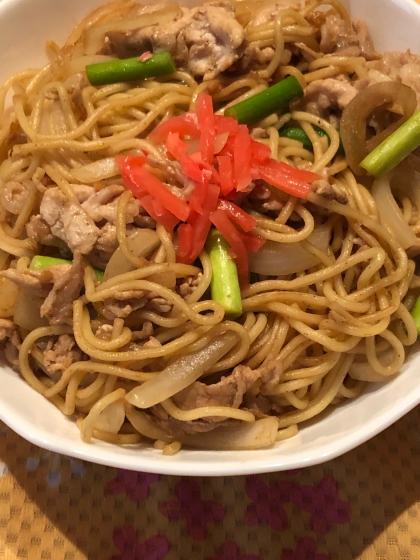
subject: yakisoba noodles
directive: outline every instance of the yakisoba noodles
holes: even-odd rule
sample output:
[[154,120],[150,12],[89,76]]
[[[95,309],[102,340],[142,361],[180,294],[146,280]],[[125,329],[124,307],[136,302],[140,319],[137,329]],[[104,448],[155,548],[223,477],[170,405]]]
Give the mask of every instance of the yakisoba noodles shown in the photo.
[[[214,449],[256,449],[297,435],[298,426],[329,408],[358,397],[370,382],[382,381],[399,372],[418,333],[411,311],[419,294],[420,280],[415,271],[420,229],[419,166],[415,152],[377,181],[360,167],[361,160],[415,112],[420,93],[412,90],[406,66],[420,63],[412,53],[376,54],[363,21],[352,22],[339,1],[271,4],[254,0],[209,4],[188,11],[174,2],[145,6],[123,0],[101,6],[73,30],[63,47],[47,42],[49,63],[44,69],[22,71],[5,82],[0,94],[3,123],[1,130],[0,331],[5,357],[29,385],[76,422],[85,441],[96,439],[118,444],[148,443],[170,455],[184,446]],[[95,86],[88,82],[85,67],[137,56],[144,65],[162,51],[177,66],[168,74]],[[278,82],[304,90],[282,107],[261,117],[259,95]],[[241,311],[232,312],[234,291],[227,302],[214,295],[221,276],[227,271],[242,284],[236,295]],[[232,123],[239,103],[250,98],[257,116],[241,127]],[[217,269],[211,247],[214,225],[220,229],[219,248],[226,263]],[[281,168],[287,189],[276,184]],[[237,247],[245,247],[249,253],[240,256]]]

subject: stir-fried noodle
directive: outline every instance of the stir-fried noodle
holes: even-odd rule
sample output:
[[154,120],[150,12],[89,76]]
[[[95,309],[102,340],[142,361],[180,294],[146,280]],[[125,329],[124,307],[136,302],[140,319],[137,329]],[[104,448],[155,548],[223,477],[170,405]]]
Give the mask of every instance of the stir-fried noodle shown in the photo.
[[[296,435],[299,425],[333,406],[358,397],[369,382],[385,380],[401,370],[409,348],[417,339],[417,329],[410,314],[420,287],[413,258],[418,254],[420,225],[416,162],[405,161],[392,177],[375,182],[354,172],[351,132],[344,129],[344,117],[380,135],[414,100],[405,92],[400,106],[381,97],[382,84],[374,95],[371,110],[362,118],[358,96],[377,82],[399,81],[389,76],[357,21],[354,25],[338,0],[281,6],[246,0],[232,4],[243,36],[229,68],[208,68],[201,75],[191,61],[193,46],[187,44],[191,64],[178,62],[175,73],[157,78],[95,87],[86,80],[85,65],[113,60],[136,30],[159,21],[163,27],[181,16],[176,3],[159,4],[157,12],[141,10],[130,0],[123,0],[100,7],[76,27],[63,47],[47,43],[49,63],[44,69],[23,71],[10,78],[0,90],[2,129],[0,252],[1,269],[0,298],[1,331],[5,356],[31,387],[46,397],[66,415],[74,417],[85,441],[97,438],[112,443],[129,444],[150,440],[167,454],[178,452],[180,444],[204,448],[237,449],[259,448]],[[267,241],[257,252],[250,253],[251,283],[242,285],[242,315],[228,316],[220,302],[211,299],[212,264],[206,249],[191,263],[178,258],[178,230],[158,223],[124,185],[116,156],[147,155],[146,168],[186,202],[193,189],[178,164],[149,136],[158,124],[195,109],[200,93],[211,94],[215,115],[290,75],[296,77],[305,94],[285,111],[271,114],[249,128],[254,139],[271,149],[271,158],[320,175],[306,200],[283,192],[257,178],[240,196],[240,207],[257,221],[252,233]],[[71,261],[36,270],[30,267],[34,255],[64,258]],[[305,132],[312,147],[278,133],[289,123]],[[339,26],[344,48],[327,46],[332,21]],[[95,269],[105,270],[104,278],[99,280]],[[13,105],[5,109],[10,91]]]

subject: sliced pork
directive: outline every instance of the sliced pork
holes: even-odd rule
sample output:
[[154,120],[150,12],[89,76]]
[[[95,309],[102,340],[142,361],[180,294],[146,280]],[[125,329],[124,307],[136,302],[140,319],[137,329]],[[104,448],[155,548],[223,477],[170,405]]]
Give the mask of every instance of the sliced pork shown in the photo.
[[[119,196],[127,189],[120,185],[110,185],[96,192],[94,192],[84,200],[81,206],[95,223],[105,220],[109,222],[115,223],[117,219],[117,209]],[[133,198],[129,202],[126,207],[126,223],[132,223],[134,219],[139,213],[140,205],[138,200]]]
[[54,265],[42,270],[31,270],[19,271],[15,269],[7,269],[0,274],[18,285],[21,290],[45,299],[40,309],[40,316],[48,319],[51,325],[55,325],[71,323],[73,301],[79,297],[83,282],[84,269],[80,255],[75,255],[73,265],[67,264]]
[[73,302],[79,297],[81,289],[83,285],[84,273],[84,267],[80,255],[76,255],[72,265],[69,270],[59,277],[54,284],[46,299],[41,307],[41,317],[46,317],[49,321],[51,325],[56,325],[71,322]]
[[18,181],[13,180],[1,185],[0,190],[0,200],[3,207],[5,209],[11,213],[17,215],[19,214],[26,199],[28,191],[27,184],[22,183]]
[[341,187],[337,184],[330,184],[326,179],[321,179],[313,182],[313,192],[323,197],[328,200],[336,201],[342,204],[348,204],[348,196],[343,187]]
[[21,345],[21,339],[19,331],[17,327],[13,321],[9,319],[0,318],[0,349],[2,349],[5,357],[10,364],[15,367],[18,367],[19,362],[18,358]]
[[[182,391],[173,396],[173,400],[176,405],[183,410],[190,410],[201,407],[214,406],[223,406],[239,408],[246,402],[246,394],[253,387],[252,401],[257,417],[264,417],[265,413],[269,411],[271,406],[267,398],[263,398],[264,410],[256,410],[258,400],[254,397],[269,394],[280,382],[283,369],[281,363],[274,361],[266,366],[255,370],[243,365],[236,366],[231,374],[221,379],[218,383],[208,384],[197,381]],[[180,437],[184,433],[194,434],[210,431],[222,425],[227,425],[236,421],[222,417],[208,417],[190,422],[178,421],[168,415],[160,406],[153,407],[153,412],[164,429],[176,437]]]
[[366,25],[363,21],[357,20],[353,21],[350,25],[338,15],[330,15],[326,17],[325,22],[321,27],[321,39],[320,48],[323,53],[338,53],[356,57],[361,56],[369,60],[373,60],[379,58],[374,49],[373,43]]
[[50,228],[53,235],[65,242],[72,252],[79,252],[82,254],[89,254],[92,250],[99,236],[99,230],[92,219],[79,203],[73,200],[68,199],[59,188],[50,188],[45,193],[42,199],[40,207],[40,215],[42,219]]
[[59,335],[57,341],[49,340],[43,354],[44,365],[47,371],[52,378],[57,379],[72,363],[81,361],[84,355],[77,345],[73,336],[67,334]]
[[305,106],[306,110],[323,118],[327,118],[331,109],[344,109],[360,91],[348,81],[334,78],[327,78],[329,79],[316,80],[308,85],[305,90],[305,94],[304,98],[300,103]]
[[148,27],[131,31],[120,32],[116,31],[108,33],[105,39],[105,44],[101,52],[115,54],[121,58],[139,55],[143,52],[150,50],[155,52],[168,51],[172,54],[178,66],[184,67],[194,75],[208,81],[228,69],[239,59],[245,47],[245,33],[243,27],[236,21],[233,6],[228,2],[214,2],[189,10],[183,8],[178,17],[173,21],[167,24]]
[[410,87],[416,92],[418,109],[420,106],[420,56],[412,54],[409,50],[406,52],[392,52],[386,53],[378,60],[367,63],[368,73],[372,83],[384,81],[394,81],[401,82]]

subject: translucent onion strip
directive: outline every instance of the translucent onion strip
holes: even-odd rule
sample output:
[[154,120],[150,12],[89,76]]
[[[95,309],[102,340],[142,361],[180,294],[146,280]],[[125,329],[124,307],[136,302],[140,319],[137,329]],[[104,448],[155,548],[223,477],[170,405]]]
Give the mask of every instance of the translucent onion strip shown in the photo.
[[[281,243],[274,241],[267,241],[261,249],[257,252],[249,253],[250,268],[252,272],[271,276],[286,275],[301,272],[319,264],[320,260],[315,255],[311,254],[302,247],[300,243]],[[331,231],[329,226],[319,226],[308,236],[307,240],[320,250],[326,252],[330,237]]]
[[140,386],[129,392],[126,396],[126,400],[139,408],[145,409],[155,405],[171,397],[188,386],[195,381],[216,364],[220,358],[227,354],[238,342],[238,335],[233,332],[227,332],[216,337],[207,345],[203,348],[197,351],[182,357],[166,368],[158,375],[154,378],[147,381]]
[[190,436],[186,435],[181,438],[183,444],[204,449],[225,450],[249,450],[265,448],[273,444],[276,440],[278,429],[278,420],[273,417],[269,417],[255,421],[255,422],[235,427],[231,426],[227,428],[221,427],[207,433],[203,433],[196,436]]
[[372,194],[379,212],[381,222],[395,237],[405,250],[406,249],[417,244],[416,236],[404,219],[402,213],[397,204],[392,194],[389,175],[375,181],[372,187]]

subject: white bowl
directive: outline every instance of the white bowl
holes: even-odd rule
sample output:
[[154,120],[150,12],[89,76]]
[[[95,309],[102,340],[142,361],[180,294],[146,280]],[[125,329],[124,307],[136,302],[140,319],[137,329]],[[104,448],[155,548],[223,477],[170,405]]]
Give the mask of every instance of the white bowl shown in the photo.
[[[24,438],[44,448],[89,461],[133,470],[176,475],[239,475],[286,470],[320,463],[338,456],[368,440],[400,418],[420,402],[420,354],[405,364],[402,373],[384,384],[372,384],[367,392],[359,398],[327,412],[323,417],[302,428],[297,436],[270,449],[247,452],[182,451],[173,457],[163,456],[160,451],[140,446],[119,447],[99,442],[88,444],[81,441],[78,428],[51,404],[22,381],[16,373],[6,367],[0,368],[0,418]],[[3,81],[14,72],[42,64],[45,60],[44,43],[47,38],[53,38],[60,43],[76,23],[91,9],[100,4],[102,0],[74,0],[70,2],[54,0],[3,0],[0,4],[0,51],[3,55],[0,70],[0,80]],[[420,54],[420,6],[412,0],[347,0],[352,16],[363,19],[369,24],[378,50],[404,50],[408,48]]]

